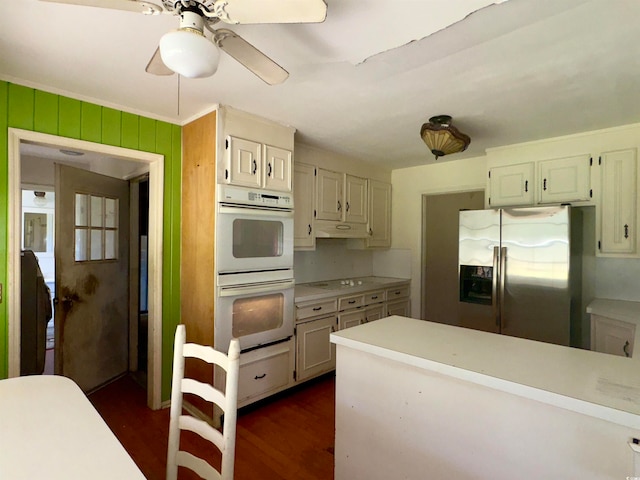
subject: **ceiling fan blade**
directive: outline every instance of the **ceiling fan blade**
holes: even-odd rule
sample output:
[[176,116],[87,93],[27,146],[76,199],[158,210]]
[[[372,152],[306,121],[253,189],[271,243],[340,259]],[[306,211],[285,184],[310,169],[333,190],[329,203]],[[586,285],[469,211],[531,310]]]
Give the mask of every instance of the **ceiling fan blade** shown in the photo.
[[296,23],[319,23],[324,21],[326,17],[327,6],[323,0],[217,0],[214,5],[213,11],[223,22],[234,24]]
[[251,71],[269,85],[275,85],[284,82],[289,76],[288,72],[252,45],[232,31],[225,29],[219,29],[214,32],[214,41],[217,46]]
[[145,69],[146,72],[155,75],[166,76],[175,74],[174,72],[166,66],[162,60],[159,47],[155,51],[153,55],[147,65]]
[[149,15],[156,15],[163,12],[163,8],[156,4],[144,1],[126,0],[41,0],[46,2],[87,6],[111,9],[137,12]]

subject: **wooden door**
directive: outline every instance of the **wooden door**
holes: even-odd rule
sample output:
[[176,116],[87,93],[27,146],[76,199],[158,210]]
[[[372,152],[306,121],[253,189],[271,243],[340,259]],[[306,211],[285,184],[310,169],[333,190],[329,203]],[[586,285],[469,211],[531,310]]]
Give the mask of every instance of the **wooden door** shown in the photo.
[[128,270],[129,182],[62,165],[56,164],[56,207],[55,246],[56,268],[55,335],[55,372],[71,378],[85,391],[91,391],[128,370],[128,323],[129,285]]

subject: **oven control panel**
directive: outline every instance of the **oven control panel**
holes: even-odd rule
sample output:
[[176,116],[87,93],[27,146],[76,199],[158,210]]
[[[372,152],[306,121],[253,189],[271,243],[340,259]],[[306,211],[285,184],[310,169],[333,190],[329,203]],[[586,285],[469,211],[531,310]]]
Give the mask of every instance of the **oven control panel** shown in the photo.
[[279,192],[225,185],[218,185],[218,202],[245,205],[253,205],[291,209],[293,208],[293,198],[291,193]]

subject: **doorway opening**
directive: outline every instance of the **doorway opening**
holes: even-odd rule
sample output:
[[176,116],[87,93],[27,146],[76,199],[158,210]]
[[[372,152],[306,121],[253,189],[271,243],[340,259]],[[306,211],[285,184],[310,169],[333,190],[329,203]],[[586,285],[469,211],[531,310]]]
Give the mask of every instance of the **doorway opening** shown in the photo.
[[[112,171],[110,175],[130,181],[132,185],[144,185],[144,209],[147,228],[144,243],[146,247],[144,256],[146,267],[144,278],[148,283],[141,288],[139,283],[135,284],[136,293],[144,290],[146,303],[147,335],[140,328],[138,309],[134,321],[130,321],[129,342],[129,363],[137,367],[139,363],[138,352],[148,346],[146,368],[147,403],[153,409],[161,408],[161,346],[162,334],[161,321],[162,252],[163,156],[123,148],[9,128],[9,166],[8,170],[9,186],[8,204],[9,218],[9,259],[8,282],[11,289],[7,298],[9,314],[9,376],[20,376],[21,344],[20,320],[21,316],[20,254],[25,245],[23,228],[26,224],[22,209],[22,190],[36,186],[32,191],[41,191],[43,185],[54,183],[34,181],[29,175],[37,173],[39,168],[26,168],[22,166],[23,149],[44,149],[59,155],[60,149],[80,151],[99,157],[88,169],[103,174]],[[37,226],[43,217],[28,217],[31,226]],[[51,157],[39,160],[51,165],[55,162]],[[143,337],[138,345],[138,337],[131,334],[139,330]],[[34,232],[34,244],[37,249],[41,247]],[[142,244],[136,236],[136,245]],[[141,307],[137,301],[136,308]],[[56,286],[51,285],[53,292]]]
[[453,325],[458,325],[459,285],[458,280],[458,214],[460,210],[484,209],[484,191],[466,191],[461,192],[427,195],[423,195],[422,212],[422,267],[421,318],[426,320]]

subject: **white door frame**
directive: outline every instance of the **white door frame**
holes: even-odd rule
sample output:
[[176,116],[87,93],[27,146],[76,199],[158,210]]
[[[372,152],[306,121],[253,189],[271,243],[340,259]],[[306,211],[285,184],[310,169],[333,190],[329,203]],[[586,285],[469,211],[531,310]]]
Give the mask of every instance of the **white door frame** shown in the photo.
[[8,133],[8,308],[8,377],[20,376],[20,306],[21,301],[20,262],[21,197],[20,188],[21,171],[20,156],[20,141],[28,141],[60,148],[87,150],[144,164],[143,169],[149,169],[149,239],[148,252],[149,256],[148,271],[149,293],[148,308],[149,312],[147,402],[149,408],[156,409],[161,408],[162,300],[162,250],[163,214],[164,156],[140,151],[19,129],[9,128]]

